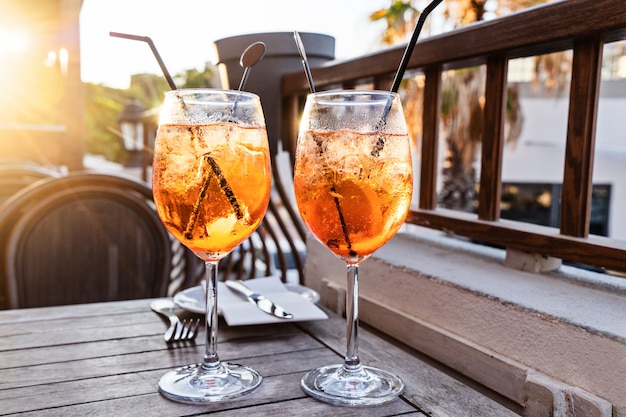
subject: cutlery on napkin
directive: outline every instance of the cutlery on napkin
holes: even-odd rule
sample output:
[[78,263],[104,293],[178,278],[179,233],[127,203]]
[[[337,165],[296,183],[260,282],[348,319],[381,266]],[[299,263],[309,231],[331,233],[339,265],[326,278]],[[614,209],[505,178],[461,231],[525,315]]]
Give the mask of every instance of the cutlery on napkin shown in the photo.
[[230,290],[223,281],[218,282],[218,307],[228,325],[233,326],[256,324],[283,323],[287,321],[304,321],[328,319],[326,313],[313,303],[307,300],[301,295],[288,289],[282,282],[279,277],[273,276],[245,280],[245,285],[253,291],[267,297],[293,315],[291,319],[287,320],[267,314],[238,294]]
[[228,288],[244,296],[249,301],[256,306],[262,311],[266,313],[282,319],[289,319],[293,318],[293,315],[283,308],[275,303],[271,300],[263,295],[253,291],[240,280],[228,280],[224,282]]

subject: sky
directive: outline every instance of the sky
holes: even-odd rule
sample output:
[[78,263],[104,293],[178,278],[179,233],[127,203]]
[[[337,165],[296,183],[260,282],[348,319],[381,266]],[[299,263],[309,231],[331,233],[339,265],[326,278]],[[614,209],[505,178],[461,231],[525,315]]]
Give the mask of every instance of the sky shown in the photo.
[[108,32],[119,32],[151,37],[170,73],[175,74],[190,68],[202,69],[206,62],[215,62],[213,42],[218,39],[245,34],[272,32],[314,32],[333,36],[336,42],[335,59],[347,59],[381,49],[380,41],[385,25],[381,22],[371,22],[368,15],[389,5],[391,0],[136,0],[84,0],[80,17],[81,55],[81,77],[84,82],[103,84],[117,88],[128,88],[131,74],[144,73],[162,74],[158,65],[147,43],[111,37]]

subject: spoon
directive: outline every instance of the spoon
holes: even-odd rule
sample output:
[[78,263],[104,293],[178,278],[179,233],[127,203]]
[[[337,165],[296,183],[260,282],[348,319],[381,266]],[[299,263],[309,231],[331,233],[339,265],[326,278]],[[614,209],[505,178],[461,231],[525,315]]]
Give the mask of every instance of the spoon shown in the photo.
[[244,72],[238,88],[240,92],[244,87],[250,72],[250,68],[258,63],[264,57],[266,49],[266,45],[262,42],[255,42],[246,48],[243,52],[240,58],[240,66],[244,68]]
[[[266,46],[263,42],[255,42],[246,48],[243,52],[240,58],[240,65],[244,68],[244,72],[237,91],[242,91],[250,72],[250,68],[259,62],[264,57]],[[231,120],[235,114],[240,96],[238,95],[235,99],[230,115]]]

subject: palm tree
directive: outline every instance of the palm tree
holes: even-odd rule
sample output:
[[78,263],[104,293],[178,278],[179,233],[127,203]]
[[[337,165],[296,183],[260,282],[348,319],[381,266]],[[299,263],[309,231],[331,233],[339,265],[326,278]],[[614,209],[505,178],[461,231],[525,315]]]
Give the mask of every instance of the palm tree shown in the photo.
[[[447,145],[444,163],[442,169],[442,188],[438,196],[439,205],[446,208],[467,211],[473,210],[477,195],[476,184],[476,172],[474,164],[483,133],[483,110],[482,105],[484,94],[484,71],[481,67],[449,72],[445,75],[442,86],[442,107],[441,112],[442,118],[443,136]],[[514,117],[519,120],[519,114]]]
[[419,15],[419,11],[413,7],[410,1],[396,0],[391,0],[391,5],[387,8],[378,10],[370,15],[370,20],[375,21],[384,20],[387,26],[383,34],[382,45],[392,45],[405,42],[413,29],[412,24]]

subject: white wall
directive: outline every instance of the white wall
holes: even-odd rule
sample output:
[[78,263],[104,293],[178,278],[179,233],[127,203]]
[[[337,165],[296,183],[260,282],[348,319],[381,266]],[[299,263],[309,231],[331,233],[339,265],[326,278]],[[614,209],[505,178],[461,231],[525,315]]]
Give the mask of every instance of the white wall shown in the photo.
[[[563,173],[567,116],[568,112],[568,96],[554,97],[539,97],[529,88],[522,88],[521,104],[524,117],[524,123],[521,135],[514,147],[507,146],[504,151],[503,171],[502,175],[505,182],[521,181],[528,182],[562,182]],[[626,217],[622,215],[626,208],[626,94],[622,93],[626,80],[603,84],[597,119],[596,142],[596,152],[594,166],[594,183],[610,183],[612,187],[609,227],[609,237],[626,240]]]

